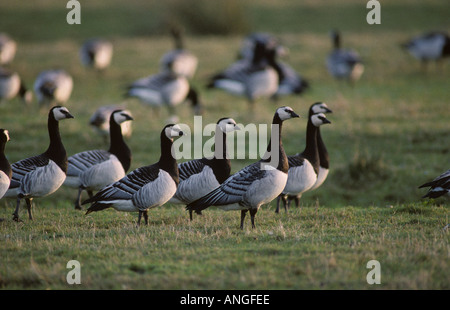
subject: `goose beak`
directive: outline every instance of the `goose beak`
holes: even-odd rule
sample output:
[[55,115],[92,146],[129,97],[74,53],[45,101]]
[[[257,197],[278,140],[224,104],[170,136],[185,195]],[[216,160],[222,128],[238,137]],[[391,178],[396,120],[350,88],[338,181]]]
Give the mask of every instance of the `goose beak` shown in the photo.
[[325,113],[333,113],[331,109],[327,108],[325,108]]
[[74,118],[74,117],[71,113],[67,112],[66,114],[66,118],[69,119]]
[[331,120],[330,122],[329,120],[325,118],[324,120],[323,118],[323,123],[326,124],[331,124]]
[[241,130],[241,128],[237,125],[235,125],[234,128],[234,130]]
[[300,117],[298,114],[292,111],[291,113],[290,113],[292,118],[296,118]]

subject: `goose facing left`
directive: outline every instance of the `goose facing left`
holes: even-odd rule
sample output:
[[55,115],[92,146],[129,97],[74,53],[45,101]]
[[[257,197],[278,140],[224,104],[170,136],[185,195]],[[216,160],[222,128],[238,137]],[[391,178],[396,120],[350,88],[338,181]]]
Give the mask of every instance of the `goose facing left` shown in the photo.
[[176,160],[172,154],[173,139],[183,135],[183,133],[178,125],[170,124],[164,127],[160,134],[161,154],[159,161],[154,164],[138,168],[134,170],[118,181],[105,187],[93,197],[86,200],[82,204],[92,203],[87,210],[86,214],[93,212],[100,211],[111,207],[118,211],[129,212],[139,212],[138,225],[140,225],[141,217],[143,216],[146,224],[148,224],[148,210],[163,205],[175,194],[179,181],[179,173]]
[[78,189],[78,194],[75,203],[75,209],[81,209],[81,197],[82,191],[86,190],[91,198],[93,195],[93,191],[97,191],[110,184],[124,177],[130,167],[132,155],[130,150],[123,138],[120,125],[124,122],[133,120],[132,116],[122,110],[115,110],[110,117],[110,146],[108,150],[91,150],[78,153],[73,155],[68,158],[68,170],[64,185]]
[[430,187],[429,188],[428,192],[421,198],[433,198],[446,197],[450,199],[450,169],[449,169],[431,181],[423,184],[418,188]]
[[240,228],[243,229],[244,221],[247,212],[250,211],[252,227],[255,228],[255,216],[261,205],[268,204],[282,192],[285,186],[288,177],[287,173],[289,168],[287,159],[281,139],[281,134],[283,121],[299,116],[289,107],[281,107],[276,110],[272,123],[272,127],[271,138],[265,154],[261,160],[249,165],[232,175],[217,188],[201,198],[187,205],[186,210],[200,211],[211,206],[216,206],[224,211],[235,210],[241,210],[241,223]]
[[61,139],[59,128],[59,121],[67,119],[73,118],[67,108],[60,106],[55,106],[48,112],[48,131],[50,142],[48,148],[44,153],[18,161],[12,164],[13,175],[10,186],[4,197],[17,198],[17,203],[15,211],[13,214],[13,220],[19,221],[19,209],[21,200],[25,199],[27,205],[29,217],[32,221],[32,200],[35,198],[44,197],[53,193],[62,185],[66,177],[68,163],[67,160],[67,154]]
[[65,71],[61,69],[56,69],[54,70],[50,70],[42,71],[37,77],[34,84],[34,90],[40,106],[47,105],[45,106],[50,106],[54,104],[64,104],[70,97],[72,92],[73,86],[73,80],[70,74]]
[[10,185],[10,181],[12,177],[12,171],[11,166],[5,154],[5,145],[10,139],[8,130],[4,129],[0,129],[0,200],[4,196]]

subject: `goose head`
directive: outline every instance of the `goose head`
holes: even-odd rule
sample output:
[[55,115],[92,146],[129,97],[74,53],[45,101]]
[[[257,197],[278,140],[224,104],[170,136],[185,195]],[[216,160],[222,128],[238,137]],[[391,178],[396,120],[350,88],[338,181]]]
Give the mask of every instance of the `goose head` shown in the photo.
[[50,111],[50,113],[56,121],[59,121],[63,119],[67,119],[74,118],[74,117],[69,111],[66,107],[60,106],[54,106]]
[[173,124],[168,124],[170,125],[166,125],[163,130],[164,134],[169,140],[173,141],[174,138],[181,136],[184,134],[179,125]]
[[130,113],[127,113],[127,111],[121,110],[115,110],[111,115],[115,123],[120,124],[126,121],[134,120]]
[[310,114],[325,113],[332,113],[332,110],[328,108],[328,106],[323,102],[315,102],[310,108]]
[[0,142],[5,143],[9,141],[10,139],[9,133],[8,130],[4,129],[0,129]]
[[287,106],[284,106],[277,109],[275,114],[279,117],[279,119],[283,121],[289,119],[299,117],[299,115],[295,113],[293,109],[291,107]]
[[239,125],[238,127],[234,119],[230,118],[221,118],[217,123],[217,125],[221,131],[225,133],[234,131],[239,130],[241,130],[240,129]]
[[318,127],[324,124],[331,124],[331,123],[326,117],[324,113],[317,113],[319,114],[315,114],[311,115],[310,119],[312,123],[315,127]]

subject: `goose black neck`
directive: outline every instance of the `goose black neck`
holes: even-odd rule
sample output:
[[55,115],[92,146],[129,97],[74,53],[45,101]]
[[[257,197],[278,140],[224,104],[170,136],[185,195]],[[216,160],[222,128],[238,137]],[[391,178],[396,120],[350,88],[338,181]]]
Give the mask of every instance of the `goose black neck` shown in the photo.
[[216,129],[214,151],[214,157],[211,159],[206,159],[205,163],[210,166],[219,184],[223,183],[230,175],[231,171],[231,162],[229,158],[227,153],[226,138],[226,133],[220,130],[217,125]]
[[159,164],[160,168],[164,170],[171,175],[175,182],[178,184],[179,180],[179,175],[177,163],[175,159],[172,154],[172,147],[173,143],[172,139],[169,139],[165,134],[164,130],[162,131],[160,140],[161,142],[161,155],[159,160]]
[[327,149],[323,140],[321,136],[320,127],[317,130],[317,143],[319,155],[320,165],[320,167],[327,169],[329,169],[329,155]]
[[335,49],[339,49],[341,45],[340,34],[336,32],[333,35],[333,45]]
[[110,147],[108,151],[113,154],[118,158],[122,165],[126,173],[129,170],[131,162],[131,152],[123,138],[121,126],[114,120],[114,117],[111,117],[110,122]]
[[4,152],[5,148],[6,142],[0,142],[0,170],[3,171],[11,180],[12,174],[12,170],[8,160],[7,159]]
[[306,137],[306,145],[304,150],[302,154],[312,165],[313,166],[315,171],[318,172],[319,168],[319,156],[317,138],[318,127],[314,126],[311,120],[312,119],[309,119],[307,124]]
[[276,169],[287,173],[289,167],[287,159],[282,142],[281,136],[283,121],[279,117],[276,113],[273,119],[271,134],[271,138],[267,147],[266,153],[261,161],[272,163],[273,157],[273,151],[278,151],[278,162],[275,161],[275,164],[277,164]]
[[50,112],[48,120],[48,130],[50,142],[49,146],[45,153],[49,158],[53,161],[65,172],[67,172],[67,165],[68,167],[67,158],[67,154],[61,139],[59,128],[59,123],[54,117],[52,112]]

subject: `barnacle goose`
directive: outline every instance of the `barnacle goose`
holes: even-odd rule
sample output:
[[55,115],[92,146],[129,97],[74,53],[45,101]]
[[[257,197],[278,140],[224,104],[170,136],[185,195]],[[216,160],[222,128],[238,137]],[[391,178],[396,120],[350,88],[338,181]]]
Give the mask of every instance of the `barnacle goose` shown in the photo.
[[198,58],[193,54],[189,51],[184,48],[184,43],[181,34],[181,29],[171,28],[171,35],[173,36],[175,43],[175,49],[168,52],[163,55],[160,60],[161,71],[169,71],[175,73],[176,75],[183,76],[189,79],[193,77],[197,69],[198,63]]
[[[328,151],[322,138],[321,134],[320,125],[317,129],[317,144],[319,156],[319,170],[317,180],[310,190],[313,190],[317,188],[322,185],[326,178],[329,172],[329,156]],[[332,113],[332,110],[328,108],[325,102],[318,102],[313,104],[310,108],[309,114],[325,113]],[[296,205],[299,206],[299,201],[295,198]]]
[[130,150],[123,138],[120,125],[124,122],[133,120],[132,116],[121,110],[115,110],[110,117],[110,146],[108,151],[102,150],[91,150],[78,153],[73,155],[68,158],[68,165],[67,176],[65,180],[64,185],[78,189],[78,194],[75,203],[75,209],[81,209],[81,195],[83,190],[87,191],[91,198],[93,195],[92,191],[97,191],[110,184],[124,177],[130,167],[132,154]]
[[131,212],[139,212],[138,225],[140,225],[141,217],[144,216],[145,224],[148,224],[148,210],[163,205],[175,194],[179,180],[179,175],[177,163],[171,152],[174,138],[183,135],[183,133],[178,125],[169,124],[165,126],[161,133],[161,155],[159,161],[154,164],[138,168],[134,170],[118,181],[107,186],[100,191],[93,197],[86,200],[82,204],[92,203],[87,210],[86,214],[112,207],[118,211]]
[[430,187],[428,191],[422,198],[438,198],[442,196],[447,196],[447,198],[450,198],[450,169],[440,175],[433,180],[422,185],[418,188]]
[[279,84],[276,93],[272,95],[272,99],[277,99],[281,96],[286,95],[299,95],[309,88],[310,88],[310,82],[303,77],[297,72],[291,66],[284,62],[278,61],[276,65],[277,72],[279,73]]
[[34,89],[40,106],[45,104],[48,106],[54,103],[58,104],[62,104],[66,102],[70,97],[72,92],[73,86],[73,80],[71,76],[65,71],[61,69],[56,69],[54,70],[47,70],[40,72],[34,83]]
[[5,145],[10,139],[8,130],[4,129],[0,129],[0,200],[4,196],[10,185],[10,181],[12,177],[12,171],[11,166],[5,154]]
[[275,50],[273,45],[267,44],[259,41],[255,43],[253,56],[252,60],[243,59],[236,62],[231,65],[223,71],[211,77],[207,85],[208,88],[214,88],[221,89],[231,94],[239,96],[245,96],[251,105],[258,99],[265,97],[269,98],[278,91],[279,75],[283,73],[279,71],[275,61]]
[[438,61],[446,57],[450,57],[450,36],[443,32],[435,31],[422,34],[411,39],[407,42],[400,45],[411,54],[415,58],[421,61],[424,69],[428,61]]
[[4,68],[0,68],[0,100],[9,100],[14,98],[18,96],[26,103],[30,103],[32,99],[32,92],[28,90],[17,72],[14,72]]
[[287,47],[282,44],[280,39],[276,37],[272,34],[264,32],[255,32],[246,36],[242,42],[241,45],[238,56],[238,59],[246,59],[251,61],[253,57],[255,45],[258,42],[262,43],[266,45],[271,44],[275,44],[276,56],[281,57],[288,55],[289,51]]
[[[204,196],[224,182],[230,176],[231,168],[231,164],[227,154],[226,139],[226,133],[236,130],[240,130],[235,121],[231,118],[221,118],[217,123],[216,128],[214,154],[213,158],[202,158],[189,161],[178,164],[180,178],[180,182],[176,192],[169,202],[179,204],[188,204]],[[192,211],[190,211],[190,218],[192,221]]]
[[[125,113],[132,117],[133,117],[132,112],[122,106],[118,105],[107,105],[99,107],[90,117],[89,123],[94,129],[96,131],[102,136],[106,139],[109,137],[110,131],[110,117],[112,113],[116,110],[121,110]],[[122,131],[122,135],[125,137],[130,137],[132,133],[132,122],[123,122],[120,124]]]
[[95,69],[101,71],[106,69],[110,64],[112,59],[113,53],[113,46],[111,42],[107,40],[99,38],[93,38],[88,40],[83,43],[80,49],[80,59],[83,65],[87,67]]
[[4,197],[12,198],[17,197],[17,203],[15,211],[13,214],[13,220],[19,221],[19,209],[21,200],[25,199],[28,210],[29,218],[32,219],[32,202],[33,198],[43,197],[51,194],[57,190],[63,183],[66,177],[67,168],[68,164],[66,151],[62,142],[59,129],[59,121],[73,117],[66,107],[56,106],[50,109],[48,116],[48,130],[50,141],[49,145],[46,151],[42,154],[21,160],[12,164],[13,175],[10,186]]
[[17,46],[16,42],[12,39],[5,33],[0,33],[0,65],[3,65],[11,63],[15,57]]
[[281,107],[277,109],[273,119],[271,138],[265,154],[261,160],[252,164],[247,166],[231,176],[217,188],[201,198],[187,205],[186,210],[200,211],[211,206],[216,206],[225,211],[234,210],[241,210],[241,222],[240,226],[243,230],[244,221],[247,211],[250,211],[252,227],[255,228],[254,218],[260,206],[269,203],[281,193],[286,185],[288,168],[288,161],[282,143],[281,134],[283,121],[295,117],[300,117],[289,107]]
[[275,213],[279,212],[280,201],[282,201],[286,212],[292,199],[296,199],[296,204],[298,204],[300,198],[303,193],[311,189],[317,181],[320,165],[319,153],[317,143],[317,131],[320,125],[331,123],[330,122],[323,113],[312,114],[310,110],[306,133],[306,145],[304,150],[302,153],[288,157],[289,168],[288,173],[288,179],[285,187],[277,199],[277,207]]
[[332,52],[328,56],[326,62],[327,68],[329,72],[334,78],[339,79],[345,79],[352,83],[353,83],[360,79],[361,76],[364,71],[364,66],[358,53],[354,50],[346,49],[341,48],[341,35],[337,30],[333,30],[331,34],[333,44],[333,48]]
[[165,71],[137,80],[130,85],[127,90],[126,96],[138,98],[142,102],[151,106],[156,107],[166,106],[172,116],[175,115],[175,107],[185,101],[190,101],[195,114],[200,116],[202,109],[198,93],[189,83],[186,77],[178,75],[169,71]]

